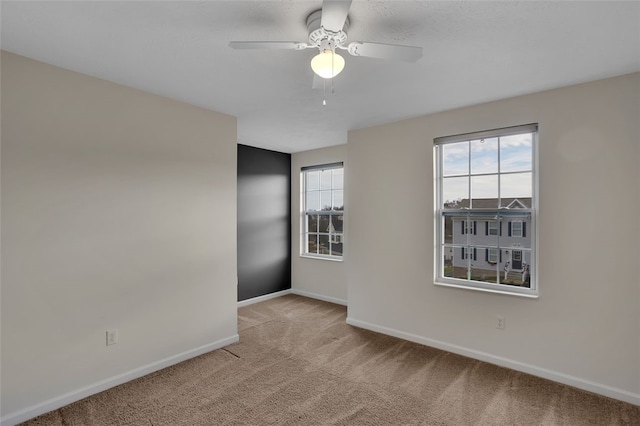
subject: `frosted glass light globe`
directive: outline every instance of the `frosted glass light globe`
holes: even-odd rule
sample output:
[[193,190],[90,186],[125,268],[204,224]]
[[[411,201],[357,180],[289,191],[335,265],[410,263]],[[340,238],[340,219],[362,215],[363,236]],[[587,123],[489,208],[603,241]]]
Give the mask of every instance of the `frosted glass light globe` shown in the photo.
[[328,79],[332,78],[339,74],[344,69],[345,61],[343,57],[330,50],[324,50],[314,57],[311,61],[311,67],[316,74],[323,78]]

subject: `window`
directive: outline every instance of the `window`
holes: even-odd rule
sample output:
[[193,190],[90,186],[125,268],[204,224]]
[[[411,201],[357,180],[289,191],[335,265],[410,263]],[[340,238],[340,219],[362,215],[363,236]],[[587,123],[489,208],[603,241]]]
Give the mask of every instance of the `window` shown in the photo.
[[523,295],[533,297],[537,296],[535,268],[536,166],[537,124],[527,125],[435,139],[436,173],[436,284]]
[[476,260],[477,250],[476,248],[470,248],[462,247],[461,250],[461,259],[469,259]]
[[485,235],[494,235],[492,236],[498,235],[499,231],[498,230],[498,222],[496,221],[489,221],[487,222],[486,233]]
[[476,232],[476,221],[464,220],[460,223],[461,234],[462,232],[463,236],[465,234],[475,234]]
[[494,264],[498,262],[498,249],[496,248],[491,248],[487,249],[487,262],[491,264]]
[[343,193],[343,162],[316,166],[304,167],[301,172],[303,213],[302,228],[302,244],[301,254],[313,257],[332,259],[342,259],[344,238],[343,229],[344,212]]
[[515,220],[511,222],[510,222],[509,226],[510,230],[510,236],[515,237],[524,237],[524,233],[525,223],[521,220]]

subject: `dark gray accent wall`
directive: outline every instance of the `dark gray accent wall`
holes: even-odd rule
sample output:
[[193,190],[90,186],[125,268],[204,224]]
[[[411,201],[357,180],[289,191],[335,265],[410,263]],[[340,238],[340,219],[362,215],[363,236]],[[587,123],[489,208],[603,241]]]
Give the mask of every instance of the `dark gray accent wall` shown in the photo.
[[291,288],[291,155],[238,144],[237,168],[238,202],[237,222],[238,272],[238,301],[244,300]]

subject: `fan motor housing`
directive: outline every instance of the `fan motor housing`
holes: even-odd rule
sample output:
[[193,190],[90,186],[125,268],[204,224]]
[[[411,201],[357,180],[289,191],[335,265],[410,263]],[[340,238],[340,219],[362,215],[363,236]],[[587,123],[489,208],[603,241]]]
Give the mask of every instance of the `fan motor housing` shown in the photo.
[[325,30],[321,25],[322,12],[321,8],[311,13],[307,18],[306,23],[309,34],[309,43],[314,46],[320,48],[323,41],[328,39],[334,42],[336,46],[341,46],[347,41],[347,33],[350,22],[348,16],[346,19],[342,30],[338,32],[333,32]]

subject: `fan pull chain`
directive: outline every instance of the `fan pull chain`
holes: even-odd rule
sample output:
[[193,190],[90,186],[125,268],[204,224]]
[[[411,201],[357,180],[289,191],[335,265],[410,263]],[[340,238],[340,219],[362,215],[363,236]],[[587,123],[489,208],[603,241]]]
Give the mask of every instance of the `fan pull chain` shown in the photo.
[[334,79],[333,74],[335,70],[334,60],[335,58],[335,48],[331,51],[333,51],[333,53],[331,57],[332,61],[332,65],[331,90],[331,94],[334,94]]
[[[323,79],[323,106],[326,106],[326,79]],[[335,94],[334,87],[334,77],[331,77],[331,94]],[[335,55],[332,55],[331,59],[332,61],[332,73],[335,68],[334,61],[334,59]]]
[[323,78],[323,106],[326,106],[326,79]]

